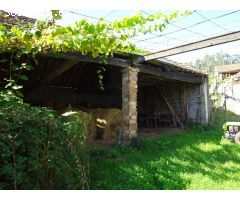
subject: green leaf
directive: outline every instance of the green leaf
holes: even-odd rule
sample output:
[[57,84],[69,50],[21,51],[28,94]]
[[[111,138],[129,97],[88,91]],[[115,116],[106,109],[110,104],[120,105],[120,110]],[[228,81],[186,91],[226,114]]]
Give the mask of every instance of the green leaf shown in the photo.
[[19,78],[22,80],[28,80],[28,77],[25,75],[21,75]]
[[35,36],[38,38],[40,38],[42,35],[41,30],[40,32],[39,30],[35,32]]
[[12,87],[13,90],[18,90],[24,87],[22,86],[16,86],[18,85]]
[[51,10],[52,15],[53,19],[58,20],[62,19],[62,15],[59,10]]
[[[107,65],[108,57],[113,56],[116,52],[139,53],[143,53],[144,52],[131,43],[131,39],[139,33],[150,33],[154,31],[163,31],[167,23],[184,14],[178,14],[178,12],[174,12],[170,15],[166,15],[162,13],[157,13],[153,15],[144,15],[139,11],[135,15],[126,17],[120,20],[116,20],[112,23],[108,23],[102,19],[99,20],[95,23],[90,23],[88,20],[84,19],[77,22],[73,25],[69,25],[65,27],[60,27],[46,20],[44,21],[38,21],[34,24],[27,26],[12,26],[10,28],[0,23],[0,53],[4,53],[8,54],[12,51],[14,58],[12,59],[12,69],[15,77],[20,77],[21,80],[27,80],[27,77],[23,73],[22,77],[18,74],[20,70],[24,72],[32,69],[31,62],[36,61],[35,56],[41,54],[54,54],[58,52],[67,52],[80,53],[83,55],[91,55],[95,58],[99,57],[101,65]],[[51,10],[52,18],[55,20],[59,20],[63,17],[59,10]],[[102,74],[106,68],[102,68],[96,72],[99,76],[99,80],[103,80],[103,76]],[[16,83],[10,82],[5,82],[9,88],[16,85]],[[12,76],[10,79],[14,79]],[[101,81],[99,84],[102,85]]]

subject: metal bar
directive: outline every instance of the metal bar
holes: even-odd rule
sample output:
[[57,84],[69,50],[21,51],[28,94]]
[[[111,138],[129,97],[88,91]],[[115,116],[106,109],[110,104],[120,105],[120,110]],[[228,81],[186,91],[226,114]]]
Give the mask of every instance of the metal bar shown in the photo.
[[165,57],[183,53],[196,50],[213,46],[226,43],[235,41],[240,40],[240,31],[235,31],[237,32],[234,32],[218,36],[195,42],[179,46],[171,48],[154,53],[147,55],[139,57],[138,57],[133,61],[137,63],[142,63],[142,62]]

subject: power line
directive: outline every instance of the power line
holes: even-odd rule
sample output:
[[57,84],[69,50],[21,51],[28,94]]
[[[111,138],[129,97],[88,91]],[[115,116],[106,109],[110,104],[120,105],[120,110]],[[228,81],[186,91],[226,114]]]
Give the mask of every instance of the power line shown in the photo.
[[150,14],[143,10],[140,10],[141,12],[148,15],[153,15],[151,14]]
[[[170,22],[167,24],[171,24],[181,20],[186,17],[192,15],[193,12],[194,13],[197,11],[194,11],[196,10],[192,11],[192,13],[186,14],[179,18],[177,18],[177,19]],[[159,13],[159,11],[153,14],[147,13],[147,12],[143,10],[139,10],[142,12],[148,15],[153,16],[158,13]]]
[[[172,23],[174,23],[180,20],[181,20],[185,17],[190,15],[195,12],[196,12],[198,11],[194,11],[190,14],[187,14],[183,16],[183,17],[169,23],[167,24],[177,28],[183,28],[176,25]],[[193,33],[202,37],[207,37],[204,35],[191,30],[187,29],[186,30]],[[150,15],[152,14],[145,12],[147,11],[139,10],[142,12],[146,14]],[[157,34],[152,34],[155,35],[159,35]],[[176,39],[175,37],[174,39]]]
[[[188,41],[176,38],[172,37],[164,36],[163,37],[169,40],[175,40],[181,42],[188,42]],[[147,41],[143,41],[146,43],[157,45],[158,44],[162,44],[164,43],[153,42]]]
[[114,10],[110,12],[103,17],[104,18],[108,17],[113,14],[113,13],[118,11],[119,10]]
[[[148,49],[150,48],[147,49],[151,51],[153,50],[157,51],[155,50],[157,50],[156,45],[162,45],[166,46],[166,45],[165,43],[160,42],[162,43],[151,42],[147,40],[143,42],[146,42],[144,43],[154,44],[155,49],[154,47],[154,49],[152,48]],[[193,31],[188,29],[185,29],[188,31],[193,33],[197,35],[199,35],[203,37],[207,37],[208,36],[204,36],[204,35]],[[171,38],[166,36],[162,36],[170,39],[173,39],[178,41],[182,41],[184,40],[181,40],[177,38]],[[226,25],[240,20],[233,20],[229,22],[222,25]],[[169,24],[175,27],[182,28],[174,24]],[[205,31],[210,30],[218,28],[217,27],[209,29],[208,29]],[[145,12],[143,13],[147,14],[151,15],[150,14],[144,11],[141,12]],[[189,38],[189,36],[185,36],[187,37],[180,37],[183,38]],[[142,48],[147,48],[147,46],[143,46]],[[167,46],[171,46],[172,45],[168,45],[168,43]],[[158,35],[156,34],[151,34],[154,35]],[[212,37],[215,35],[211,35]],[[135,41],[138,39],[134,39]],[[233,28],[234,27],[230,28],[233,29]],[[186,41],[184,41],[184,42],[188,42]],[[227,30],[226,28],[225,30]]]
[[[208,37],[202,34],[191,30],[187,28],[186,27],[186,31],[188,31],[195,34],[200,36],[203,37]],[[182,29],[182,27],[172,24],[169,24],[172,26],[177,28]]]
[[[99,18],[84,14],[79,13],[74,11],[67,11],[67,12],[78,15],[83,16],[89,18],[96,19],[94,20],[99,20]],[[191,14],[187,14],[185,15],[181,18],[176,20],[169,23],[170,24],[173,26],[177,27],[178,26],[171,24],[185,17],[190,15]],[[102,18],[106,18],[106,17],[119,10],[114,10],[112,11]],[[188,41],[181,40],[176,38],[167,37],[165,38],[181,41],[186,42]],[[203,37],[207,37],[199,33],[193,32],[195,31],[187,30],[195,34],[199,35]],[[139,10],[142,12],[146,14],[150,15],[152,15],[143,10]],[[111,23],[113,22],[104,19],[104,21],[109,22],[107,23]],[[156,34],[151,34],[156,36],[158,35]],[[157,11],[155,14],[158,13]],[[195,12],[197,11],[192,11]]]
[[[153,38],[162,37],[164,37],[168,39],[173,40],[185,42],[187,42],[186,40],[182,40],[177,38],[166,36],[167,35],[184,30],[191,32],[202,37],[206,37],[206,36],[200,33],[198,33],[189,29],[191,27],[196,26],[203,23],[208,22],[208,21],[214,24],[215,26],[220,27],[225,30],[227,30],[217,24],[211,21],[212,20],[220,18],[234,13],[239,12],[239,10],[235,11],[222,15],[209,19],[202,15],[198,12],[196,11],[192,11],[195,12],[206,20],[202,21],[187,27],[180,27],[174,24],[172,24],[176,22],[181,20],[185,17],[191,15],[189,14],[185,15],[182,17],[176,20],[169,23],[169,25],[179,28],[178,30],[168,33],[160,35],[158,34],[151,34],[154,36],[152,37],[134,42],[135,44],[140,42],[147,41]],[[67,11],[67,12],[78,15],[96,20],[99,20],[99,18],[84,14],[73,11]],[[108,16],[117,11],[119,10],[113,10],[105,16],[104,17]],[[157,43],[145,42],[147,43],[159,45],[166,45],[163,43]],[[152,15],[143,10],[139,10],[142,12],[148,15]],[[104,19],[104,21],[109,22],[107,23],[111,23],[113,22]],[[133,40],[137,40],[135,39],[133,38]],[[157,11],[156,13],[158,13]],[[167,46],[169,46],[168,44]],[[151,50],[153,50],[152,48]]]
[[225,16],[230,15],[234,13],[239,12],[239,10],[235,11],[232,12],[228,13],[227,13],[223,15],[222,15],[209,19],[196,23],[187,27],[182,28],[168,33],[157,35],[146,39],[140,40],[136,42],[135,43],[135,44],[141,42],[155,38],[160,37],[171,34],[184,30],[185,30],[192,27],[202,24],[211,20],[220,18]]
[[[85,17],[97,20],[99,20],[99,18],[88,15],[79,13],[74,11],[66,11],[72,14],[74,14]],[[111,23],[113,22],[103,19],[105,21],[109,23]]]
[[[227,23],[222,24],[222,26],[233,24],[235,22],[240,22],[240,19],[236,20],[233,20]],[[214,27],[212,28],[206,29],[203,31],[207,31],[216,29],[218,27]],[[231,27],[231,29],[234,28],[239,28],[239,24],[238,26]]]
[[[196,11],[193,12],[197,12],[198,16],[200,14],[201,16],[202,17],[211,23],[212,23],[216,26],[215,28],[207,29],[208,30],[216,29],[217,27],[219,28],[220,26],[223,30],[227,31],[227,29],[222,27],[218,24],[214,22],[213,22],[209,20],[213,20],[207,18]],[[146,43],[152,44],[156,47],[157,44],[166,46],[166,44],[161,43],[151,42],[147,40],[143,41]],[[186,29],[186,30],[202,37],[208,37],[204,35],[191,30],[187,28]],[[157,48],[149,48],[149,47],[147,48],[147,46],[143,46],[142,48],[150,50],[148,51],[154,51],[155,49],[155,52]],[[178,41],[182,41],[184,40],[181,40],[177,38],[171,38],[166,36],[162,36],[170,39],[173,39]],[[182,29],[182,27],[180,27],[172,23],[168,23],[172,26]],[[236,20],[223,24],[224,25],[225,25],[235,22],[240,20]],[[142,10],[140,11],[146,14],[150,15],[150,13],[148,13],[145,11]],[[225,15],[224,16],[231,14],[233,13],[231,12],[232,13],[228,13]],[[219,18],[223,16],[219,16],[214,18]],[[151,34],[157,36],[159,35],[156,34]],[[233,12],[237,12],[239,11],[235,11]],[[134,39],[135,41],[137,40],[135,39]],[[188,42],[186,41],[184,41],[184,42]],[[167,46],[169,46],[168,44]]]
[[197,11],[196,12],[197,14],[203,18],[207,20],[209,20],[209,22],[222,29],[226,31],[227,29],[224,28],[218,24],[214,22],[210,19],[209,19],[203,15],[201,14]]
[[[176,27],[177,26],[172,23],[174,23],[181,20],[186,17],[190,15],[195,12],[197,11],[193,11],[192,13],[188,14],[185,15],[180,18],[177,19],[168,23],[168,25],[171,25]],[[142,12],[151,16],[154,16],[152,15],[151,14],[146,12],[147,11],[139,10]],[[156,35],[156,36],[159,34],[153,34],[151,35]],[[158,13],[157,11],[155,14]],[[172,39],[169,37],[168,37],[168,38]],[[172,38],[175,39],[177,38]],[[181,41],[180,39],[179,41]],[[185,40],[184,42],[186,42]]]

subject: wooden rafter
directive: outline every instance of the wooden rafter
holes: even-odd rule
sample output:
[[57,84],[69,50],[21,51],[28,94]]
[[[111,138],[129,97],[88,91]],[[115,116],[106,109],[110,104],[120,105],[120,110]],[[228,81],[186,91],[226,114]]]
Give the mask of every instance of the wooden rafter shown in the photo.
[[66,71],[71,68],[80,61],[74,60],[69,60],[65,62],[64,63],[64,64],[56,68],[49,72],[47,76],[42,80],[41,79],[40,85],[43,85],[47,83],[60,75]]
[[[161,67],[156,68],[154,67],[150,64],[145,64],[131,63],[130,61],[118,58],[108,58],[108,61],[107,61],[109,65],[115,66],[123,68],[131,66],[134,67],[139,68],[142,73],[153,75],[155,76],[173,80],[184,81],[194,83],[201,83],[202,81],[202,77],[200,76],[196,76],[193,74],[181,72],[175,72],[171,70],[169,71],[165,71],[165,72],[161,70]],[[97,58],[93,58],[89,56],[87,56],[76,54],[58,54],[59,57],[71,60],[76,60],[86,62],[100,63],[100,60]]]
[[134,66],[138,67],[140,71],[140,72],[152,75],[159,77],[161,77],[167,79],[181,81],[193,83],[201,83],[202,81],[202,77],[200,76],[196,76],[192,74],[180,72],[168,71],[162,71],[161,68],[155,68],[149,65],[143,64],[134,64]]

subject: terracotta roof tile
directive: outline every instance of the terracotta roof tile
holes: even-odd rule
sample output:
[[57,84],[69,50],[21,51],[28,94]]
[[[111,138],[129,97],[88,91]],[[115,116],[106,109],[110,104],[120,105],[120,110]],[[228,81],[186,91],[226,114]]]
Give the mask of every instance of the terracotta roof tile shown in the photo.
[[8,12],[1,10],[0,11],[0,23],[4,24],[5,25],[13,26],[14,25],[25,25],[34,24],[36,21],[36,19],[31,18],[23,16]]

